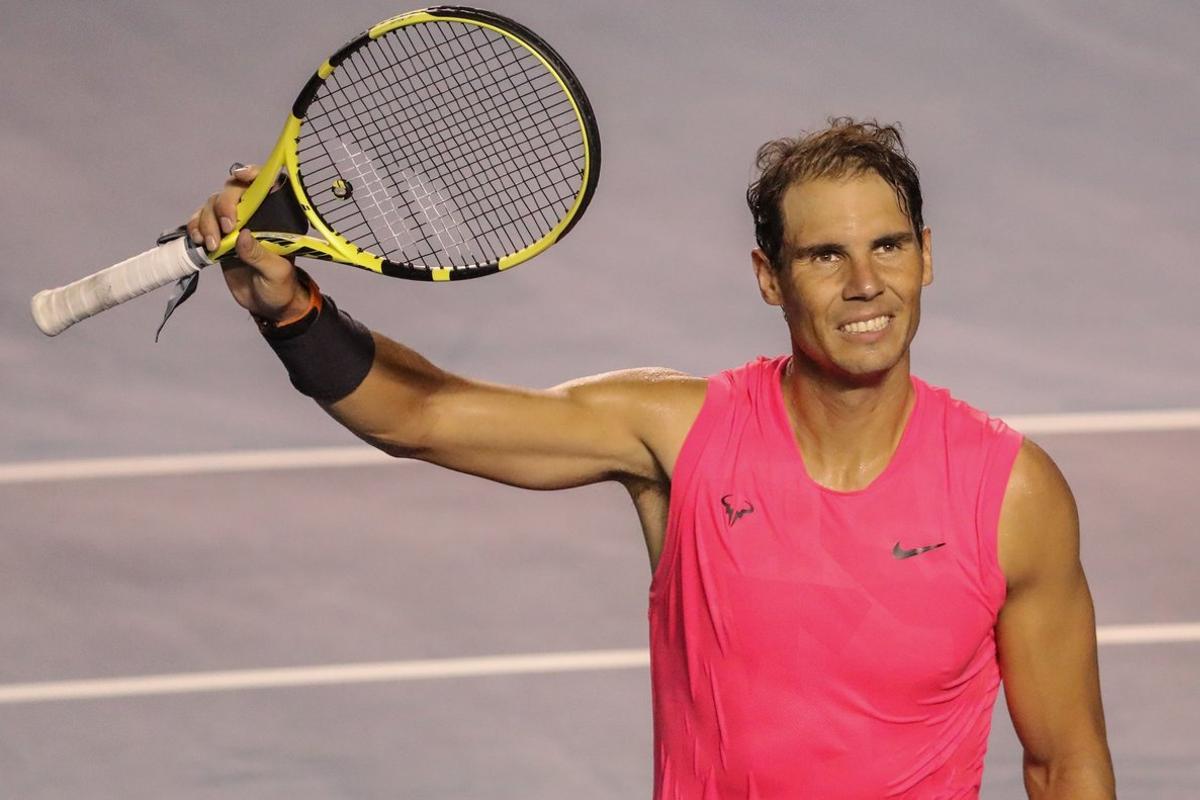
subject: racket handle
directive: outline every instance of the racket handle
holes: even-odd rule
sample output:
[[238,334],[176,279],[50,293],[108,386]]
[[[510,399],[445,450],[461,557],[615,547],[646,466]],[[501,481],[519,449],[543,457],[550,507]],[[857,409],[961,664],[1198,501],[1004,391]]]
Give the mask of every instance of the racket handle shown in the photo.
[[187,237],[181,237],[62,287],[41,291],[32,298],[31,308],[34,321],[42,332],[50,336],[57,335],[75,323],[152,290],[174,282],[214,262],[208,260],[203,250],[191,244]]

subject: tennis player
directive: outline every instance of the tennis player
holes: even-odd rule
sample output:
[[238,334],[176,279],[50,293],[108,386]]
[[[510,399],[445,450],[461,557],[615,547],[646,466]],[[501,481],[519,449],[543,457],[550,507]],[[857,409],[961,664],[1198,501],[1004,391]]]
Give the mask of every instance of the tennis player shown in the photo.
[[[977,798],[991,717],[1001,680],[1024,753],[1024,780],[1030,798],[1113,798],[1115,790],[1099,690],[1093,604],[1079,557],[1078,519],[1071,492],[1049,455],[1018,432],[910,374],[910,345],[918,328],[922,290],[933,281],[932,233],[923,223],[919,180],[896,128],[841,118],[817,133],[766,143],[758,153],[759,176],[747,193],[758,242],[750,257],[762,299],[783,311],[790,351],[701,379],[665,369],[629,369],[535,390],[495,385],[452,374],[349,317],[288,261],[266,252],[244,231],[236,244],[241,264],[225,267],[226,282],[285,364],[293,384],[354,433],[391,454],[416,458],[508,484],[542,490],[617,480],[629,490],[644,531],[651,564],[650,625],[655,741],[655,798]],[[239,170],[188,222],[189,233],[197,242],[228,229],[236,202],[256,171]]]

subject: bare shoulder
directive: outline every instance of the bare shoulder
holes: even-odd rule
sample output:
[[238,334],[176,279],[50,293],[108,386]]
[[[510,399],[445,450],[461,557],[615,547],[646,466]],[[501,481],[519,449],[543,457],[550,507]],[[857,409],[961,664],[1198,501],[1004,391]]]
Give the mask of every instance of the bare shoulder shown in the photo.
[[1070,498],[1070,490],[1065,478],[1055,462],[1043,448],[1027,436],[1023,441],[1012,469],[1005,497],[1005,507],[1012,506],[1037,511],[1043,510],[1043,506],[1059,504]]
[[556,390],[565,391],[578,398],[598,403],[611,402],[616,403],[661,404],[667,411],[679,405],[686,405],[689,401],[703,403],[707,380],[664,367],[642,367],[614,371],[574,379],[559,385]]
[[565,393],[577,402],[621,416],[652,452],[667,478],[673,473],[675,460],[686,436],[704,403],[708,380],[665,367],[641,367],[610,372],[576,379],[557,386],[553,391]]
[[1038,444],[1026,437],[1014,463],[1002,505],[999,524],[999,557],[1011,590],[1036,577],[1041,571],[1066,567],[1078,563],[1079,543],[1079,525],[1076,504],[1068,483],[1055,462]]

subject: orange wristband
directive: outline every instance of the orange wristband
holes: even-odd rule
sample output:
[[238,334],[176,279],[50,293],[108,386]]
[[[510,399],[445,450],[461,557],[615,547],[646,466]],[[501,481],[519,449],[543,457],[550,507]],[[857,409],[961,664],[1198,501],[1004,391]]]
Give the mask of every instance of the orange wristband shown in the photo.
[[314,311],[319,314],[323,306],[323,299],[318,285],[304,270],[297,270],[298,275],[310,294],[308,305],[300,312],[274,322],[258,316],[252,315],[261,330],[275,330],[298,323],[312,315]]

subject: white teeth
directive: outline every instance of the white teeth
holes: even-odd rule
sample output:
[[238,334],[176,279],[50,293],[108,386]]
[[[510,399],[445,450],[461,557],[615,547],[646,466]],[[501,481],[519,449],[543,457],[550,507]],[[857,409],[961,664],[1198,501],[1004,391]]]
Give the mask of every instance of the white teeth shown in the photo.
[[840,326],[841,330],[851,333],[861,333],[876,332],[885,328],[890,322],[890,316],[883,315],[866,321],[848,323]]

